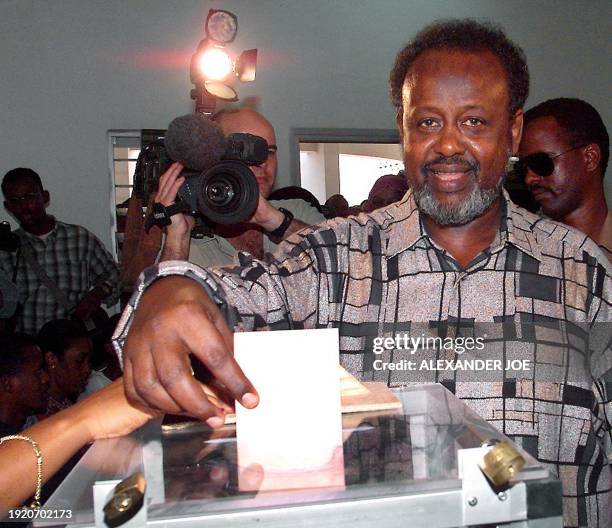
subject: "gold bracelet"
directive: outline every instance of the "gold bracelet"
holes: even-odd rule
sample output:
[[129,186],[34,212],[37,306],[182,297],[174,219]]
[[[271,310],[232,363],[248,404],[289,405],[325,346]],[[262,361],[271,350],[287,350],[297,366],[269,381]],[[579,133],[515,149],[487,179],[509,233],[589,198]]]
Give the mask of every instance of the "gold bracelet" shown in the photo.
[[13,440],[20,440],[25,441],[31,444],[34,450],[37,461],[37,474],[36,491],[34,497],[34,499],[30,505],[30,508],[39,509],[41,505],[40,501],[42,485],[42,456],[37,442],[25,435],[8,435],[0,438],[0,446],[4,441]]

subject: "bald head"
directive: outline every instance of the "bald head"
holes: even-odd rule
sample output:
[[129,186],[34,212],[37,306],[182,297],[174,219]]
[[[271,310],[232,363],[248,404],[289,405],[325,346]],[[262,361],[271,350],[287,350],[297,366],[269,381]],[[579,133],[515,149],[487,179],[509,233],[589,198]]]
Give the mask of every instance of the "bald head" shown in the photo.
[[252,128],[265,129],[274,136],[274,130],[270,122],[261,114],[249,108],[243,108],[234,110],[222,110],[213,116],[213,120],[219,124],[225,133],[234,133],[238,132],[247,133],[254,133],[250,131]]
[[275,182],[277,168],[276,147],[276,138],[274,130],[271,124],[267,119],[257,112],[251,109],[244,108],[236,110],[225,110],[221,111],[214,116],[213,120],[218,123],[225,135],[236,133],[247,133],[262,137],[267,141],[270,150],[267,160],[259,166],[252,166],[251,168],[257,179],[260,193],[264,198],[268,197]]

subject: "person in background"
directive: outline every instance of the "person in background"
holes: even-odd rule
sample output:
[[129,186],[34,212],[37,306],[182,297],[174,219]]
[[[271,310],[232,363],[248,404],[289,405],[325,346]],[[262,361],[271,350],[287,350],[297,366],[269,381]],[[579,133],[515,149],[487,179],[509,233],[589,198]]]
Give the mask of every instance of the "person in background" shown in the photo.
[[299,186],[290,186],[277,189],[271,192],[268,198],[270,200],[290,200],[299,199],[305,201],[320,212],[325,218],[329,218],[330,212],[326,206],[320,204],[319,200],[310,191]]
[[70,407],[84,390],[87,384],[91,371],[92,342],[85,329],[78,321],[58,319],[46,323],[41,329],[38,335],[38,341],[44,356],[46,368],[49,377],[48,402],[45,416],[51,415],[63,409]]
[[89,320],[100,307],[103,302],[108,306],[115,304],[119,294],[118,284],[119,270],[111,255],[97,238],[84,227],[60,222],[46,212],[50,202],[50,194],[43,186],[39,175],[30,168],[16,168],[6,173],[1,183],[5,209],[16,218],[20,227],[15,233],[19,238],[19,246],[13,251],[0,250],[0,269],[18,288],[23,304],[17,315],[16,330],[33,335],[48,321],[73,314],[81,320]]
[[353,215],[354,216],[359,215],[362,211],[363,213],[362,205],[360,204],[358,205],[354,205],[349,207],[348,209],[347,216]]
[[368,196],[366,203],[362,208],[365,212],[370,212],[400,200],[408,190],[408,184],[404,173],[402,171],[396,175],[393,174],[381,176],[374,184]]
[[334,217],[345,217],[350,214],[348,201],[340,194],[335,194],[328,198],[325,204],[330,210]]
[[605,249],[608,258],[612,258],[612,214],[606,202],[604,182],[609,156],[609,135],[601,116],[593,106],[582,100],[574,98],[557,98],[545,101],[525,112],[524,129],[519,150],[520,159],[515,168],[524,179],[534,198],[539,204],[544,215],[582,231]]
[[[276,180],[277,172],[277,149],[275,132],[269,121],[259,113],[247,108],[233,110],[222,110],[213,116],[213,120],[219,125],[226,136],[235,133],[248,133],[264,138],[268,144],[268,159],[260,165],[250,167],[256,178],[260,194],[258,206],[249,222],[230,225],[215,225],[215,236],[199,239],[189,238],[195,220],[187,215],[179,214],[172,216],[172,224],[167,227],[165,240],[159,261],[188,260],[203,267],[232,264],[239,251],[247,252],[258,258],[276,249],[279,242],[292,233],[323,220],[324,216],[314,207],[302,199],[285,199],[278,201],[269,201],[269,197]],[[180,176],[183,166],[175,162],[161,177],[155,201],[167,206],[174,203],[178,190],[184,181],[184,177]]]
[[47,406],[47,389],[49,380],[44,368],[43,356],[33,337],[19,334],[0,336],[0,436],[19,433],[27,424],[28,417],[44,411]]
[[18,307],[19,299],[19,293],[15,284],[11,281],[9,279],[4,272],[0,270],[0,334],[7,333],[12,333],[14,326],[14,317]]
[[106,386],[121,376],[121,368],[112,344],[111,338],[119,318],[120,314],[115,315],[100,322],[99,327],[96,332],[90,335],[92,343],[91,368],[91,373],[84,389],[78,397],[77,401],[80,401]]

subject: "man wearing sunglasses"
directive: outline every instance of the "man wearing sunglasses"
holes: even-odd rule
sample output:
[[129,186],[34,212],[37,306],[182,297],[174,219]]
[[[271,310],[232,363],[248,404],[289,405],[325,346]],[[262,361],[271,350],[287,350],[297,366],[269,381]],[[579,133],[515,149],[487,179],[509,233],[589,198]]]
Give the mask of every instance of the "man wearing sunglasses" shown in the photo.
[[515,167],[539,204],[544,215],[578,229],[590,237],[606,250],[608,257],[612,257],[612,213],[608,210],[603,182],[609,157],[609,135],[598,111],[585,101],[572,98],[558,98],[543,102],[527,111],[524,116],[524,128],[519,150],[520,158]]
[[[172,225],[168,226],[166,240],[159,260],[186,260],[204,267],[232,264],[239,250],[245,251],[259,258],[268,252],[274,252],[280,240],[301,229],[324,220],[324,216],[315,208],[303,200],[296,199],[271,201],[267,199],[274,185],[277,173],[277,149],[275,132],[270,122],[259,113],[247,108],[233,110],[222,110],[212,118],[221,128],[225,135],[236,133],[248,133],[261,137],[267,141],[269,147],[267,160],[262,164],[250,167],[256,178],[260,194],[258,206],[250,222],[231,225],[216,225],[214,236],[197,239],[189,238],[194,222],[192,217],[180,214],[172,216]],[[164,205],[171,205],[174,201],[179,188],[185,179],[179,175],[183,167],[176,162],[162,175],[156,200]]]

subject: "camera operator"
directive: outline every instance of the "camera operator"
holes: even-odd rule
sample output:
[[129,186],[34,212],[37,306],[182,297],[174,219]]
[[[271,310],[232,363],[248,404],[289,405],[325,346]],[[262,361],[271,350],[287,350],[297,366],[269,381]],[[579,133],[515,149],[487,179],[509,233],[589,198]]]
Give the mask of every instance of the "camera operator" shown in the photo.
[[30,168],[16,168],[6,174],[1,184],[6,210],[16,218],[21,227],[14,233],[9,233],[16,243],[0,247],[0,269],[17,287],[23,305],[17,315],[17,331],[34,335],[47,321],[72,315],[84,321],[89,321],[104,300],[107,307],[114,304],[118,297],[118,266],[99,240],[83,227],[60,222],[46,212],[50,199],[49,192],[44,189],[39,175]]
[[[195,221],[191,216],[180,214],[172,215],[172,224],[167,227],[167,234],[160,260],[188,260],[203,267],[207,267],[232,264],[238,251],[245,251],[260,259],[265,253],[274,251],[278,242],[292,233],[311,225],[323,221],[324,217],[318,210],[303,200],[287,200],[267,201],[276,179],[277,165],[276,153],[277,149],[274,129],[267,119],[253,110],[244,108],[237,110],[224,110],[216,114],[213,119],[219,125],[226,136],[235,133],[247,133],[262,137],[268,144],[268,158],[260,165],[250,167],[256,177],[260,195],[257,208],[249,222],[229,225],[216,224],[214,236],[201,239],[189,238]],[[180,175],[183,166],[179,163],[174,163],[160,178],[158,191],[155,200],[165,206],[172,205],[185,178]]]

